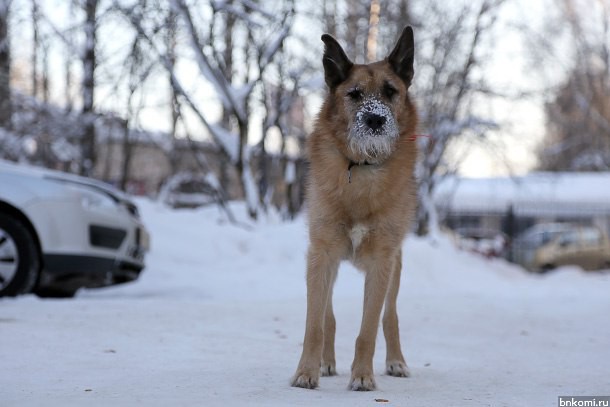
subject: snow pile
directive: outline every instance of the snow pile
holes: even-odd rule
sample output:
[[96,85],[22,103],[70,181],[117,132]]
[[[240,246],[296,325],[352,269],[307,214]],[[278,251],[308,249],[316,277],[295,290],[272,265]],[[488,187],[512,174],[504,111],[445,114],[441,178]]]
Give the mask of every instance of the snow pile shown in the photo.
[[601,172],[595,173],[582,172],[578,173],[549,173],[541,172],[510,178],[469,178],[447,177],[436,189],[434,198],[436,203],[456,211],[491,211],[506,212],[511,205],[518,206],[531,206],[538,208],[563,206],[579,207],[584,210],[595,209],[606,211],[610,211],[610,173]]
[[73,300],[41,300],[34,297],[0,300],[0,383],[2,406],[134,406],[230,406],[253,405],[278,406],[337,405],[354,406],[377,405],[376,398],[395,406],[482,405],[556,405],[558,395],[607,395],[610,326],[608,322],[610,275],[565,268],[545,277],[529,275],[508,263],[483,259],[455,249],[448,241],[407,240],[404,249],[404,271],[399,302],[402,346],[413,376],[404,380],[383,375],[385,351],[381,334],[374,361],[379,391],[357,394],[346,390],[361,315],[363,279],[351,266],[342,266],[335,292],[338,377],[321,379],[321,388],[314,391],[292,388],[287,385],[300,356],[305,314],[305,254],[307,241],[306,222],[282,223],[273,216],[256,225],[243,226],[247,219],[244,206],[233,206],[233,212],[241,214],[242,226],[228,225],[217,208],[173,211],[144,200],[139,202],[143,217],[152,234],[152,250],[147,259],[148,267],[137,282],[120,287],[82,292]]

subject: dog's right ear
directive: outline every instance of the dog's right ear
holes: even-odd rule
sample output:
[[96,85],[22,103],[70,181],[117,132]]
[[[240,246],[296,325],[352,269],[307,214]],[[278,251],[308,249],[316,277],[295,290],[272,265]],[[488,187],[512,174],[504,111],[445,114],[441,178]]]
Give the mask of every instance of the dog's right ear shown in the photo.
[[345,80],[348,76],[353,64],[346,55],[339,43],[329,34],[324,34],[321,38],[325,45],[325,48],[323,58],[323,63],[325,74],[325,81],[329,88],[333,89]]

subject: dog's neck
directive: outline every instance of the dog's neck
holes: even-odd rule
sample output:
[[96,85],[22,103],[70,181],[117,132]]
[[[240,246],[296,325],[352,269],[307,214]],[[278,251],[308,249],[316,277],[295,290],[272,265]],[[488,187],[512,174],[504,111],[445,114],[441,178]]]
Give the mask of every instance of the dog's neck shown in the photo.
[[351,171],[354,166],[374,166],[378,164],[373,163],[369,163],[368,161],[360,162],[355,162],[351,160],[349,160],[348,169],[347,167],[348,175],[348,183],[351,183]]

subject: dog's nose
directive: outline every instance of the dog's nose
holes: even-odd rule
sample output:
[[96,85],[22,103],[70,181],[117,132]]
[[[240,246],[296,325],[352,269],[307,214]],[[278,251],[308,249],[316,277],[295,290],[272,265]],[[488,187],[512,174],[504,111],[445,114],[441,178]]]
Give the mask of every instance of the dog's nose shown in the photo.
[[386,120],[386,118],[377,114],[373,113],[365,113],[364,117],[363,118],[365,123],[370,129],[375,130],[379,130],[384,124]]

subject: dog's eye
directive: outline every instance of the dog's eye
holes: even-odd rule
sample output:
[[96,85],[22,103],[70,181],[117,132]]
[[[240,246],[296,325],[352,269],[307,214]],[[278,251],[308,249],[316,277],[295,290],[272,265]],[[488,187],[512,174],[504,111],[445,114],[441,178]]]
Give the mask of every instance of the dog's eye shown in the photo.
[[361,99],[363,97],[363,93],[360,89],[356,88],[353,89],[347,92],[347,97],[348,95],[351,99],[356,101]]
[[398,91],[397,89],[388,83],[385,83],[383,87],[383,92],[385,96],[389,99],[392,99],[394,96]]

